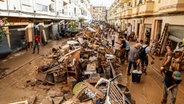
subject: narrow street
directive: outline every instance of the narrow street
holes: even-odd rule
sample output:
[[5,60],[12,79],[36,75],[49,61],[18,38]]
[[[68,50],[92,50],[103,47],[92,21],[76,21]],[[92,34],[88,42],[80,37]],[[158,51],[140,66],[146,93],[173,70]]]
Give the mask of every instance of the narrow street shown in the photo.
[[[56,45],[61,45],[64,43],[66,43],[66,39],[63,39],[59,41],[53,41],[46,45],[41,47],[41,51],[40,54],[32,54],[32,49],[27,50],[29,51],[24,50],[11,55],[7,58],[1,60],[0,63],[1,69],[6,69],[3,76],[2,77],[1,75],[2,79],[0,79],[0,89],[1,93],[0,98],[0,103],[3,104],[7,104],[13,102],[22,101],[22,100],[34,98],[36,96],[38,97],[38,101],[36,102],[41,102],[39,100],[43,99],[46,95],[48,90],[52,89],[57,90],[61,88],[62,87],[66,87],[61,84],[59,84],[55,86],[46,86],[42,85],[33,87],[27,82],[32,81],[34,81],[37,73],[36,67],[40,66],[44,64],[44,58],[43,56],[47,54],[51,51],[51,47],[58,46]],[[68,89],[70,88],[65,88]]]
[[[22,101],[22,100],[34,98],[36,95],[38,100],[36,104],[39,104],[40,100],[44,98],[47,94],[47,91],[51,90],[57,90],[62,87],[66,87],[66,89],[70,89],[69,88],[61,83],[62,84],[56,84],[55,86],[43,85],[35,86],[31,86],[27,83],[30,81],[35,80],[36,72],[37,72],[35,67],[38,66],[43,65],[43,60],[44,60],[43,56],[50,51],[53,46],[62,44],[62,43],[66,42],[66,39],[58,41],[53,41],[49,42],[46,46],[42,46],[41,49],[41,53],[39,54],[32,54],[32,50],[30,49],[27,51],[24,50],[9,56],[8,59],[1,60],[0,65],[2,69],[6,67],[5,73],[6,73],[4,77],[0,80],[0,91],[1,93],[0,98],[1,104],[6,104],[11,102]],[[159,65],[162,61],[157,58],[156,58],[155,62],[152,66],[150,63],[148,70],[148,74],[146,75],[143,74],[141,78],[141,82],[139,83],[133,83],[131,77],[132,76],[127,76],[126,73],[127,64],[126,62],[123,66],[122,64],[122,72],[123,74],[121,78],[122,78],[122,82],[123,84],[128,86],[129,90],[136,102],[136,104],[158,104],[161,100],[162,96],[162,92],[163,86],[162,79],[158,70]],[[184,86],[183,82],[181,83],[179,87],[178,95],[176,104],[182,104],[183,101],[184,103],[184,99],[182,99],[184,95]],[[132,45],[135,43],[131,43]]]
[[184,13],[184,0],[0,0],[0,104],[184,104]]

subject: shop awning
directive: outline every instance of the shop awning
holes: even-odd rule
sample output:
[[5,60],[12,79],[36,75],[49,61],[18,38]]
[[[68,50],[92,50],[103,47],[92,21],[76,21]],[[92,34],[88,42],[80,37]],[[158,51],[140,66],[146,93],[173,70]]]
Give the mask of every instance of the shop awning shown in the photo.
[[178,42],[182,42],[182,39],[176,37],[172,35],[171,36],[170,34],[169,39],[178,43]]

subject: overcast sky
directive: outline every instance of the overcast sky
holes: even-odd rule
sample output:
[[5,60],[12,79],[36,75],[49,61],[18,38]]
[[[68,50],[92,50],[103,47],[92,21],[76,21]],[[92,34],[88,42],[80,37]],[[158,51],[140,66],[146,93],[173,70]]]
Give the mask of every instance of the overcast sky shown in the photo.
[[91,4],[94,6],[105,6],[110,7],[110,6],[114,0],[90,0]]

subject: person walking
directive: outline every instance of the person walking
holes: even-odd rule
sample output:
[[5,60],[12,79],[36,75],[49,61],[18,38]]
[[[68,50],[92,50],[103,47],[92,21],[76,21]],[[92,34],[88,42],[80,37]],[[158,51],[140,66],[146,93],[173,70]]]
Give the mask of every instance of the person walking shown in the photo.
[[127,61],[128,63],[128,55],[130,50],[130,46],[129,42],[126,38],[125,36],[124,39],[126,43],[126,47],[125,58]]
[[129,40],[132,33],[132,27],[130,23],[129,22],[126,30],[127,38],[127,40]]
[[40,35],[39,34],[35,34],[34,37],[34,41],[33,52],[34,55],[35,51],[36,47],[37,48],[37,52],[39,55],[39,51],[40,41]]
[[135,71],[137,68],[138,54],[139,50],[141,46],[138,42],[134,47],[131,48],[128,56],[128,68],[127,75],[130,75],[130,70],[132,66],[132,64]]
[[112,47],[114,47],[115,41],[115,35],[114,30],[111,35],[111,39]]
[[149,60],[148,62],[148,56],[150,56],[154,61],[154,58],[151,54],[150,52],[151,48],[149,47],[149,43],[147,40],[144,45],[142,47],[139,52],[141,53],[139,53],[140,55],[141,64],[142,72],[146,74],[147,74],[147,68]]
[[117,31],[120,37],[121,34],[121,29],[118,25],[118,27]]
[[165,58],[163,65],[164,68],[169,70],[169,69],[171,65],[173,54],[171,47],[170,43],[169,45],[168,43],[166,46],[167,53],[166,51]]

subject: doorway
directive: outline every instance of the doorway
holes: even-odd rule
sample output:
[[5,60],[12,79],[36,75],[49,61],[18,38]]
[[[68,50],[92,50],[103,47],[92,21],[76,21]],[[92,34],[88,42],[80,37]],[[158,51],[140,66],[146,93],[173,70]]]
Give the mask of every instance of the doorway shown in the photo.
[[139,38],[140,32],[139,34],[140,30],[140,23],[138,23],[137,26],[137,32],[136,30],[137,36],[137,40]]
[[162,23],[164,21],[160,20],[156,20],[155,23],[155,30],[154,34],[155,32],[154,39],[158,41],[159,40],[161,35]]
[[150,24],[145,24],[144,27],[145,27],[144,30],[144,41],[148,41],[150,44],[151,35],[151,31],[152,27],[151,29],[152,25]]

